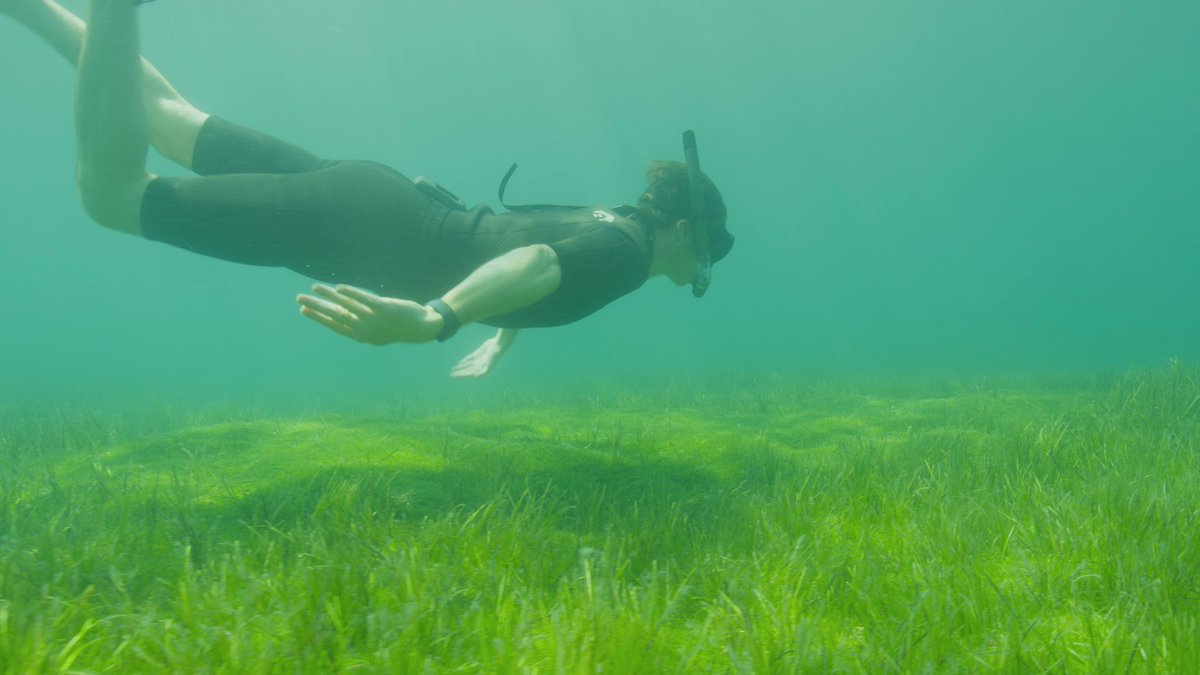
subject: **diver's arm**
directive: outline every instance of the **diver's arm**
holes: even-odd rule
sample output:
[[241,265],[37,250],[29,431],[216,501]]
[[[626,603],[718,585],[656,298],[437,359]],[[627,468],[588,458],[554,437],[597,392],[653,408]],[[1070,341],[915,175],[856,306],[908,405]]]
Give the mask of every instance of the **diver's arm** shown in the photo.
[[[334,287],[318,284],[313,287],[313,295],[302,294],[297,297],[303,315],[340,334],[361,342],[379,345],[395,342],[418,343],[432,341],[442,332],[444,321],[442,315],[431,307],[407,300],[379,296],[366,290],[344,285]],[[519,309],[542,299],[558,288],[561,276],[556,252],[548,246],[539,244],[515,249],[484,264],[446,294],[441,300],[452,309],[461,324],[485,319]]]
[[561,276],[557,255],[552,248],[543,244],[538,244],[515,249],[488,262],[478,268],[441,298],[454,312],[462,325],[507,313],[530,305],[542,299],[558,288]]
[[518,329],[499,329],[495,336],[487,340],[474,351],[455,365],[450,374],[455,378],[479,378],[489,374],[499,359],[511,346],[518,332]]

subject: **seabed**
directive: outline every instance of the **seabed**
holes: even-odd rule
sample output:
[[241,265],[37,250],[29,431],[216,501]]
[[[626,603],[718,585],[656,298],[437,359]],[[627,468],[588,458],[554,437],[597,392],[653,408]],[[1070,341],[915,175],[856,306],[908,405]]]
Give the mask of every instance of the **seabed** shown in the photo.
[[0,672],[759,673],[838,672],[1187,672],[1200,661],[1200,368],[1175,361],[1155,370],[1082,377],[836,380],[768,375],[691,378],[522,392],[464,403],[376,404],[358,410],[297,415],[236,406],[7,404],[0,413]]

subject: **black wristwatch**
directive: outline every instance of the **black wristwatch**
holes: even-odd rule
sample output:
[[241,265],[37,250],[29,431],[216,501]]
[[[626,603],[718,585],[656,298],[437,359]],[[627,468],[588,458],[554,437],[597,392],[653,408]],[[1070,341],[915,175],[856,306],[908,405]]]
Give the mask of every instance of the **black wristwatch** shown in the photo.
[[443,325],[439,333],[436,338],[438,342],[443,342],[453,337],[461,325],[456,313],[446,303],[439,299],[435,299],[426,303],[426,306],[436,311],[443,319]]

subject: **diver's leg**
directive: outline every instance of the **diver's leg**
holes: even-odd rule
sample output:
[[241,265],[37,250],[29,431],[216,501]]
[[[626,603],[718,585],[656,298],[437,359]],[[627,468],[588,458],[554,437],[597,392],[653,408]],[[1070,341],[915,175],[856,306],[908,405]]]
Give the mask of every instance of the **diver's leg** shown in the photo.
[[[151,63],[143,58],[141,62],[142,100],[147,113],[150,141],[163,156],[187,169],[191,169],[193,152],[199,131],[209,115],[191,105],[159,72]],[[0,0],[0,13],[8,14],[41,37],[73,66],[78,65],[86,36],[86,27],[82,20],[52,0]]]
[[143,194],[153,176],[146,171],[146,157],[149,146],[148,116],[142,102],[142,72],[139,52],[136,7],[130,0],[88,0],[86,14],[88,27],[81,52],[76,83],[77,183],[84,208],[92,219],[104,226],[130,234],[141,235],[140,213]]

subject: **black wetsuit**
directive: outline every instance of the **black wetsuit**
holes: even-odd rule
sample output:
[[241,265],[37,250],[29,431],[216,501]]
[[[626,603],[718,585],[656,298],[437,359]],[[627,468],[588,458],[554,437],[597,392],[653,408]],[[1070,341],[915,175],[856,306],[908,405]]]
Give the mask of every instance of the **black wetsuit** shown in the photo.
[[484,205],[465,211],[447,207],[422,193],[408,178],[388,167],[373,162],[324,160],[270,136],[212,117],[201,128],[194,151],[193,169],[200,177],[158,177],[147,186],[140,219],[145,237],[213,257],[247,264],[285,267],[320,281],[352,284],[381,294],[423,302],[444,294],[485,262],[523,245],[546,244],[556,252],[561,271],[561,286],[547,297],[528,307],[483,321],[490,325],[513,328],[562,325],[582,318],[643,285],[648,275],[653,247],[653,228],[638,222],[629,207],[573,209],[497,214]]

